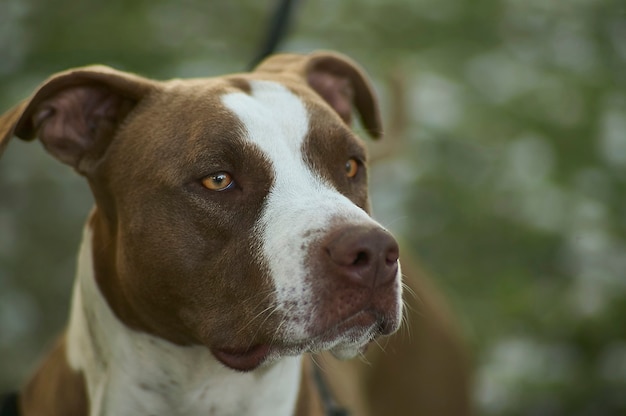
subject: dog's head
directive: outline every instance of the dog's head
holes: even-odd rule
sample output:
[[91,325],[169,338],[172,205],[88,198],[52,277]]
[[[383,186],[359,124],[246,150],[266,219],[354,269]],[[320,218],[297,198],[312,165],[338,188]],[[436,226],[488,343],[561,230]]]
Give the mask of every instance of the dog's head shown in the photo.
[[33,96],[0,118],[0,151],[12,135],[28,140],[38,136],[50,153],[87,178],[97,203],[88,225],[92,228],[94,271],[99,289],[116,316],[126,325],[182,345],[205,344],[223,364],[243,372],[287,354],[329,349],[339,357],[354,356],[377,335],[393,333],[399,326],[401,313],[401,290],[397,242],[369,214],[365,147],[349,126],[355,107],[367,131],[375,138],[381,135],[380,113],[369,81],[355,63],[338,54],[322,52],[309,55],[277,55],[262,63],[254,72],[217,78],[158,82],[103,67],[86,67],[52,76]]

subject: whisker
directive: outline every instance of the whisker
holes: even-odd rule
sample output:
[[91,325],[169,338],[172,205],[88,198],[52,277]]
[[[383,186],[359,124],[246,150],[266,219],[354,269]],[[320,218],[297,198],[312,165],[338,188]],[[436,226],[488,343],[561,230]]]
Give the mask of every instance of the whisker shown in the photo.
[[279,335],[280,330],[282,327],[287,321],[287,317],[291,316],[291,313],[298,305],[294,303],[294,304],[289,305],[288,309],[284,312],[284,315],[279,324],[276,328],[275,327],[274,333],[270,342],[270,345],[274,345],[276,339]]
[[[375,338],[374,337],[373,341],[382,351],[384,354],[386,351],[386,344],[384,347],[379,341],[379,339]],[[387,341],[388,343],[388,340]]]
[[386,221],[383,223],[382,224],[385,228],[390,229],[391,229],[393,225],[401,221],[403,221],[409,218],[411,218],[407,215],[402,215],[389,220],[391,221]]
[[[270,305],[264,309],[247,322],[243,327],[239,328],[236,335],[240,334],[244,331],[251,325],[255,322],[254,321],[270,309],[274,307],[274,305]],[[252,302],[252,300],[261,296],[264,296],[262,300],[257,303],[261,303],[266,300],[267,300],[269,296],[274,292],[269,290],[258,294],[251,298],[245,300],[244,305]]]
[[319,364],[317,358],[321,358],[319,359],[325,360],[325,357],[321,356],[318,354],[310,353],[309,355],[314,365],[323,372],[327,372],[326,371],[325,367]]
[[403,301],[404,306],[402,315],[401,319],[401,323],[400,330],[407,335],[408,339],[410,340],[412,335],[411,332],[411,328],[409,320],[409,308],[407,304]]
[[368,360],[366,356],[363,352],[359,351],[358,356],[359,361],[370,367],[372,366],[372,363]]
[[[413,298],[421,303],[423,301],[422,300],[418,294],[403,280],[402,283],[403,291],[404,291],[413,297]],[[403,275],[403,278],[407,276]]]
[[[252,318],[243,326],[237,331],[237,335],[241,333],[254,323],[254,321],[271,309],[275,309],[275,305],[270,305],[261,311],[256,315]],[[272,310],[268,316],[272,314],[273,312]],[[265,322],[266,319],[267,321],[267,317],[266,317],[263,322]]]
[[251,339],[249,346],[250,347],[252,346],[252,342],[256,337],[259,332],[262,328],[265,323],[279,308],[276,306],[272,305],[272,306],[265,309],[265,311],[269,310],[271,307],[271,311],[263,320],[258,326],[257,329],[250,339]]

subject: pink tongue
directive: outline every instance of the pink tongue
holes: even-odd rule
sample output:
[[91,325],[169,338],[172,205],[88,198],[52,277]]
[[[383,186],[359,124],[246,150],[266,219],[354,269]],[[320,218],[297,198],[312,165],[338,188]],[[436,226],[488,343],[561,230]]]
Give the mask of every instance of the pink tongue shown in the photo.
[[253,370],[261,364],[266,359],[270,349],[270,346],[266,344],[261,344],[252,347],[246,350],[216,349],[212,351],[215,357],[224,365],[235,370],[245,372]]

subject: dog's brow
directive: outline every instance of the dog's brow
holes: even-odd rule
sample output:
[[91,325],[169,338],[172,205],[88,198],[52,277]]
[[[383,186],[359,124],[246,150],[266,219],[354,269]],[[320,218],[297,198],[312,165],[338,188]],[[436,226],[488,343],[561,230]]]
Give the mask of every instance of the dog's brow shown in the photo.
[[235,114],[242,122],[245,129],[246,139],[258,146],[266,155],[272,164],[277,177],[287,177],[303,169],[301,150],[309,129],[309,116],[303,103],[299,98],[284,87],[273,82],[265,81],[252,81],[251,86],[251,94],[239,93],[231,93],[222,97],[223,104]]

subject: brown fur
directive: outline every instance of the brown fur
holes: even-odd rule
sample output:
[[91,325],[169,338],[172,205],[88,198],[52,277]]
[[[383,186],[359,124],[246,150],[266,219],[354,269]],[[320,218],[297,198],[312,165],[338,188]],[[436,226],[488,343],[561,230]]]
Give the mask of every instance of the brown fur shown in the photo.
[[29,416],[86,415],[88,410],[88,398],[86,392],[85,380],[82,374],[71,370],[67,362],[65,352],[65,338],[61,337],[34,376],[21,391],[19,405],[22,415]]

